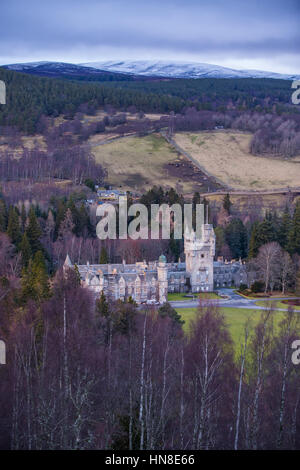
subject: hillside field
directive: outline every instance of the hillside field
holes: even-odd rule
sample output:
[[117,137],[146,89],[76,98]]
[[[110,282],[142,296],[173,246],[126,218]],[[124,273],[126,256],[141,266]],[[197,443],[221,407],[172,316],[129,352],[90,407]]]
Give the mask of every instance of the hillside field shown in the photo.
[[144,137],[128,137],[120,138],[112,142],[94,146],[92,143],[92,152],[95,156],[96,160],[106,168],[108,172],[108,181],[113,187],[142,192],[156,185],[160,185],[166,189],[173,187],[180,193],[190,193],[202,187],[199,183],[199,171],[184,157],[179,154],[165,139],[158,134],[152,134]]
[[176,134],[174,138],[175,142],[186,152],[209,174],[217,178],[226,185],[234,189],[245,190],[269,190],[278,188],[293,187],[298,187],[300,184],[300,156],[287,160],[272,156],[255,156],[249,153],[249,149],[251,134],[234,131],[206,131],[202,132],[181,132]]

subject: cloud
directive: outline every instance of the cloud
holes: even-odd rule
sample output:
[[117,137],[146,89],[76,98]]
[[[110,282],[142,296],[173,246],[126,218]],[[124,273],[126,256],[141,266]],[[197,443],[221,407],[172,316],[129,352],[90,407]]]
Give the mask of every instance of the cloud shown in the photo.
[[[2,0],[1,9],[1,27],[0,60],[3,63],[34,59],[74,61],[76,62],[122,58],[175,58],[201,61],[230,63],[236,67],[238,63],[245,64],[245,58],[252,64],[269,63],[272,57],[276,71],[300,72],[299,54],[297,48],[300,41],[299,23],[300,15],[300,6],[297,0],[258,1],[242,2],[235,0],[217,0],[213,2],[206,0],[150,0],[146,2],[139,0],[114,0],[104,1],[54,0],[50,2],[10,0]],[[124,55],[128,51],[130,57]]]

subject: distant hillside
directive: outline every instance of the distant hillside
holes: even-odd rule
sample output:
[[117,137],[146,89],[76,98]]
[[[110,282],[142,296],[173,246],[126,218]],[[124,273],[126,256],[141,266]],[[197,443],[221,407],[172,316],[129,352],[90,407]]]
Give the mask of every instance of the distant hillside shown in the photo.
[[130,61],[105,61],[84,63],[79,65],[91,67],[98,69],[114,72],[118,72],[136,75],[140,75],[156,77],[183,78],[266,78],[290,80],[300,79],[300,75],[274,73],[274,72],[254,70],[238,70],[211,64],[203,63],[167,61],[150,61],[146,60]]
[[62,80],[53,78],[40,77],[5,69],[0,67],[0,80],[5,81],[7,93],[5,105],[0,105],[0,125],[13,125],[28,133],[34,133],[38,122],[41,115],[56,116],[62,114],[69,118],[73,117],[81,104],[87,103],[90,108],[96,109],[107,104],[111,105],[117,109],[123,109],[133,105],[139,110],[154,112],[168,112],[173,111],[180,112],[184,105],[184,100],[166,95],[158,96],[149,92],[109,87],[105,83],[119,83],[117,82],[91,83]]
[[68,80],[102,82],[106,82],[113,81],[117,82],[122,81],[138,81],[161,80],[161,77],[150,77],[146,75],[138,74],[137,75],[133,74],[124,73],[116,71],[102,70],[97,68],[69,63],[59,62],[42,61],[40,62],[20,63],[4,65],[2,67],[8,70],[10,70],[43,77],[58,78]]
[[111,72],[97,69],[90,67],[60,62],[50,62],[44,61],[42,62],[22,63],[3,65],[2,67],[6,69],[43,77],[61,78],[70,80],[91,81],[116,81],[125,80],[130,81],[136,78],[133,76],[127,76],[129,75],[116,72]]
[[[0,125],[13,125],[28,133],[35,133],[40,115],[54,116],[63,115],[68,118],[72,118],[81,104],[87,103],[90,108],[96,109],[109,104],[120,111],[133,107],[142,112],[167,113],[173,111],[178,114],[188,108],[194,107],[198,110],[218,111],[224,113],[240,113],[246,110],[280,114],[284,113],[299,114],[299,107],[291,105],[291,83],[287,80],[241,78],[237,79],[207,78],[198,79],[136,80],[131,78],[125,81],[124,77],[116,73],[113,77],[105,72],[100,72],[97,80],[93,80],[93,73],[89,68],[86,77],[80,75],[86,68],[66,64],[51,66],[47,63],[38,63],[20,67],[14,66],[18,71],[5,69],[0,67],[0,79],[6,83],[7,93],[7,105],[0,105]],[[53,71],[53,78],[41,76],[45,72]],[[71,80],[61,80],[62,76],[71,78]],[[28,67],[26,74],[19,70]],[[32,74],[32,70],[38,71],[37,76]],[[60,79],[54,75],[61,73]]]

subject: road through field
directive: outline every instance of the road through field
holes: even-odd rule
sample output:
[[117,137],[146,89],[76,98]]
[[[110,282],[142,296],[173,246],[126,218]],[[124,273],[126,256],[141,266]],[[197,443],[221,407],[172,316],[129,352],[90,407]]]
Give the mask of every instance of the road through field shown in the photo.
[[[218,291],[221,295],[225,295],[229,298],[225,299],[213,299],[202,301],[203,306],[205,304],[216,305],[221,308],[227,307],[234,308],[254,310],[268,310],[268,307],[264,307],[255,304],[259,300],[266,300],[271,302],[270,298],[252,299],[248,299],[241,296],[233,291],[235,290],[226,288],[227,289],[219,289]],[[199,304],[199,300],[185,300],[183,301],[170,301],[170,303],[173,307],[177,309],[184,308],[197,308]],[[273,298],[274,302],[285,300],[299,299],[299,297],[283,297],[274,299]],[[289,309],[276,308],[276,311],[280,311],[284,312]]]

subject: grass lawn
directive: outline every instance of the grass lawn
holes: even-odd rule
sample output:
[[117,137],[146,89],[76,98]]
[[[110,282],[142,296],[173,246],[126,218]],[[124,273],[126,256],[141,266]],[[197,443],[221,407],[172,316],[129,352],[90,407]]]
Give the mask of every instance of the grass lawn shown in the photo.
[[[226,307],[221,309],[222,313],[223,313],[237,351],[239,351],[240,343],[243,339],[244,331],[244,326],[247,319],[249,316],[251,318],[253,327],[257,324],[259,320],[262,312],[258,310],[242,309]],[[191,320],[195,319],[196,308],[179,308],[175,310],[181,315],[181,316],[185,323],[183,326],[185,333],[189,333],[190,324]],[[284,316],[284,312],[275,312],[275,318],[274,323],[276,328]]]
[[[272,305],[276,308],[283,309],[288,309],[289,305],[281,301],[276,301],[276,299],[272,299],[268,300],[265,300],[257,301],[255,305],[267,307],[268,305]],[[300,310],[300,306],[292,306],[294,310]]]
[[[168,293],[168,301],[186,301],[191,300],[191,297],[186,297],[187,294],[183,293]],[[218,299],[222,298],[220,297],[216,294],[213,292],[207,292],[209,293],[202,292],[204,293],[194,294],[195,300],[198,294],[198,298],[209,300],[207,299]]]

